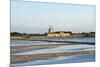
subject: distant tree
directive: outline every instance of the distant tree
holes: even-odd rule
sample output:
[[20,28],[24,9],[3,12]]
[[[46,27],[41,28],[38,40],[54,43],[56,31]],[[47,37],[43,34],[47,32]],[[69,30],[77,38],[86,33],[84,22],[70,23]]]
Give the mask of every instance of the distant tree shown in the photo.
[[80,33],[85,37],[88,37],[90,35],[88,33],[84,32]]
[[95,32],[90,32],[90,34],[95,34]]
[[95,37],[95,32],[91,32],[90,31],[89,36],[94,37]]
[[66,32],[72,34],[72,32],[70,31],[68,31]]
[[80,33],[83,34],[87,34],[84,32]]
[[28,35],[25,33],[23,33],[23,35]]
[[33,34],[33,36],[40,36],[42,34]]
[[10,32],[11,36],[22,36],[22,34],[18,32],[11,32],[11,34]]
[[21,34],[24,36],[28,36],[28,34],[26,33]]
[[44,36],[47,36],[48,33],[44,33]]
[[29,36],[33,36],[33,34],[28,34]]

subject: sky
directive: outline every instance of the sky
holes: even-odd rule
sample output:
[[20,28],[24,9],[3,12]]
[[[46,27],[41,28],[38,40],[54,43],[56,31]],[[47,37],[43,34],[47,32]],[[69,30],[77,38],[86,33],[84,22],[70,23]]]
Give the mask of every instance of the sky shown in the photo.
[[67,4],[55,3],[51,3],[35,2],[19,1],[11,1],[11,32],[29,33],[44,33],[48,32],[48,28],[50,24],[52,26],[54,27],[54,31],[71,31],[76,33],[83,32],[95,32],[95,6],[91,5],[83,5]]

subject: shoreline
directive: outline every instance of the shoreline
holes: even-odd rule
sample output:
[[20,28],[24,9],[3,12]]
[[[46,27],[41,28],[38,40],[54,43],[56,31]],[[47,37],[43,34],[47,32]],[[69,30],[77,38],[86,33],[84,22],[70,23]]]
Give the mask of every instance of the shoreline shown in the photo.
[[51,53],[43,54],[39,54],[25,55],[11,55],[11,64],[17,63],[21,63],[26,62],[31,60],[44,59],[52,57],[66,56],[74,55],[78,55],[91,54],[95,54],[95,50],[87,50],[89,51],[85,51],[73,52],[69,52],[55,53]]
[[53,42],[62,43],[66,43],[79,44],[84,44],[95,45],[95,43],[93,42],[89,43],[91,42],[81,42],[69,41],[59,41],[47,40],[41,40],[43,39],[39,40],[28,39],[30,38],[27,39],[25,38],[23,39],[10,39],[13,40],[21,40],[34,41],[40,41],[49,42]]
[[[10,36],[10,39],[20,39],[31,38],[84,38],[84,36],[80,37],[75,36],[73,37],[72,36],[68,37],[54,37],[42,36],[32,36],[28,37],[22,36]],[[90,37],[95,37],[93,36],[87,36]]]

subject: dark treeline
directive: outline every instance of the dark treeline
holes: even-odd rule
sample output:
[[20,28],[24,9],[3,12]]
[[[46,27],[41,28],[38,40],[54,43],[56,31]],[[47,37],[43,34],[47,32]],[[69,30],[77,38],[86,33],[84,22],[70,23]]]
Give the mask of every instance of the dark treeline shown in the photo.
[[41,34],[33,34],[23,33],[15,32],[11,32],[10,35],[13,36],[47,36],[47,33]]
[[[47,33],[41,34],[36,33],[38,34],[32,34],[24,33],[14,32],[9,33],[12,35],[10,36],[47,36]],[[79,33],[85,37],[95,36],[95,32],[87,32],[89,33],[85,32],[81,32],[83,33]],[[72,34],[75,34],[71,32],[69,32]],[[77,32],[76,34],[78,34]]]
[[91,32],[87,33],[83,32],[84,33],[80,33],[85,37],[95,37],[95,32]]

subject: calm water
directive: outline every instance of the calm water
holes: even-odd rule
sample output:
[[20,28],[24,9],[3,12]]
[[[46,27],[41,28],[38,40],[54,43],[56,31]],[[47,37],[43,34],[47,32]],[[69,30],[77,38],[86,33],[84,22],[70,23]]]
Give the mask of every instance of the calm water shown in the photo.
[[33,61],[35,60],[31,61],[22,63],[11,64],[11,66],[25,66],[34,65],[38,65],[51,64],[55,64],[68,63],[75,63],[84,62],[88,62],[95,61],[95,55],[93,54],[89,54],[85,55],[78,55],[68,56],[64,56],[51,58],[46,59],[42,60],[37,60]]
[[[30,41],[33,40],[42,40],[55,41],[59,41],[63,42],[64,41],[69,41],[78,42],[82,42],[86,43],[84,42],[89,43],[95,43],[95,38],[93,37],[84,37],[82,38],[48,38],[50,39],[46,38],[34,38],[30,40],[31,39],[27,40],[18,40],[20,41],[16,40],[11,40],[11,46],[18,46],[20,43],[20,46],[24,46],[27,45],[25,46],[30,45],[35,45],[46,44],[50,44],[50,42],[36,41]],[[54,44],[58,44],[60,43],[54,42],[51,43]]]
[[25,55],[38,54],[42,54],[51,53],[55,53],[68,52],[75,52],[80,51],[93,50],[95,49],[95,46],[93,45],[84,45],[86,44],[82,45],[81,44],[79,45],[70,45],[58,46],[54,48],[42,49],[37,50],[33,50],[25,52],[16,53],[13,55]]
[[[28,46],[33,45],[34,48],[42,47],[46,47],[41,45],[51,45],[54,47],[49,46],[46,48],[42,49],[32,50],[32,49],[27,51],[15,53],[12,53],[12,55],[25,55],[38,54],[53,53],[69,52],[71,52],[84,51],[91,50],[95,50],[95,45],[81,44],[76,44],[72,45],[74,44],[67,45],[70,43],[64,43],[52,42],[40,41],[36,41],[22,40],[11,40],[11,46]],[[65,56],[53,57],[45,59],[39,60],[32,60],[27,62],[19,63],[11,64],[11,66],[19,66],[23,65],[25,66],[34,65],[49,64],[65,63],[71,63],[84,62],[95,61],[95,54],[86,54],[84,55],[77,55]],[[95,38],[54,38],[50,39],[47,40],[51,40],[56,41],[70,41],[81,42],[85,42],[94,43],[95,42]],[[52,44],[65,44],[63,45],[58,45],[60,46],[54,45]],[[46,39],[42,38],[43,39],[42,40],[46,40],[48,39]],[[38,39],[36,40],[41,40],[41,39]],[[20,49],[15,49],[18,50]],[[32,40],[34,40],[33,38]],[[13,48],[12,50],[14,50]]]
[[86,43],[84,42],[89,43],[94,43],[95,42],[95,38],[93,37],[82,37],[78,38],[36,38],[34,39],[34,38],[30,40],[43,40],[54,41],[64,42],[68,41],[75,42],[82,42]]

